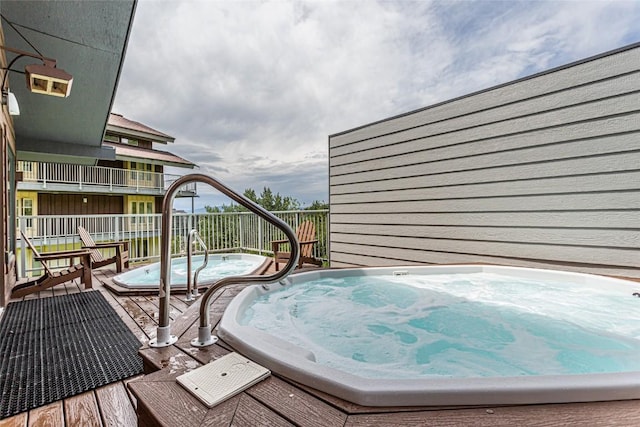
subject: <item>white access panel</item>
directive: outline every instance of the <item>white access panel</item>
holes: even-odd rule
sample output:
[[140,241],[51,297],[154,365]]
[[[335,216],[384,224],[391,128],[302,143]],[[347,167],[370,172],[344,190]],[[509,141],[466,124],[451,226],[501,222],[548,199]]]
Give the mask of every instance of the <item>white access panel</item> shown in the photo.
[[237,353],[232,352],[208,364],[177,377],[177,381],[192,394],[210,408],[256,384],[269,376],[270,371]]

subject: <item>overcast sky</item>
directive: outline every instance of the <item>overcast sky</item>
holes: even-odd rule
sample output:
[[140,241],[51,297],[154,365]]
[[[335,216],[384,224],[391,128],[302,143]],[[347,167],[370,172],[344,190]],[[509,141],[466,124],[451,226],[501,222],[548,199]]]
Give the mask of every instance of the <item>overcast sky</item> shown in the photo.
[[[165,148],[199,165],[198,171],[213,176],[240,192],[252,187],[259,193],[265,185],[285,196],[294,196],[304,205],[316,200],[328,201],[328,135],[339,132],[542,71],[640,41],[640,1],[372,1],[161,1],[139,0],[113,111],[176,137],[176,142]],[[230,200],[200,184],[196,206],[229,204]],[[178,199],[173,206],[189,210],[192,202]]]

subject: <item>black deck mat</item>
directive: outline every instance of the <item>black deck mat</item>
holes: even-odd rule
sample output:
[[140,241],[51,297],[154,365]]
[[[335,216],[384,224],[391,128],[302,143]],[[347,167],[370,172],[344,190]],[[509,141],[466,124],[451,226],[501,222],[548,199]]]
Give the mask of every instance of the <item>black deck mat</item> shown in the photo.
[[9,303],[0,322],[0,419],[142,373],[142,361],[137,352],[141,344],[98,290],[74,294]]

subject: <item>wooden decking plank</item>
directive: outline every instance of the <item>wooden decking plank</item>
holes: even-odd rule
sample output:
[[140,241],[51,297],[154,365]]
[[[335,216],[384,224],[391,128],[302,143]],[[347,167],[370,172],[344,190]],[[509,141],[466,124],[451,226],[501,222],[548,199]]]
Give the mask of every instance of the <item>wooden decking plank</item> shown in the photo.
[[138,326],[145,333],[147,337],[153,337],[156,335],[157,323],[151,316],[134,301],[133,301],[128,297],[119,297],[118,300],[122,307],[134,321]]
[[102,421],[105,426],[134,427],[138,424],[135,410],[123,383],[124,382],[117,382],[99,388],[95,390],[97,400],[101,409]]
[[223,356],[229,353],[230,351],[216,344],[210,346],[199,348],[193,347],[187,342],[182,343],[178,342],[175,346],[181,349],[200,364],[206,364]]
[[527,405],[469,409],[457,409],[396,413],[349,415],[345,427],[377,426],[394,427],[403,427],[411,425],[448,426],[465,425],[471,425],[481,427],[506,426],[573,426],[606,427],[623,426],[627,427],[640,425],[640,404],[636,401],[619,401],[617,402],[597,402],[570,404]]
[[133,394],[131,392],[128,386],[129,383],[133,381],[137,381],[142,379],[143,377],[144,379],[144,375],[137,375],[139,376],[132,377],[125,380],[123,382],[126,390],[134,408],[135,410],[137,407],[137,400]]
[[[192,305],[193,301],[187,301],[186,298],[186,293],[172,293],[171,295],[175,297],[175,299],[176,299],[182,302],[188,306]],[[200,294],[204,293],[205,289],[206,288],[199,288],[199,294]]]
[[202,423],[202,427],[213,427],[228,426],[232,425],[233,419],[242,396],[238,395],[231,398],[217,405],[213,408],[209,409],[205,418]]
[[271,408],[293,422],[297,424],[313,427],[343,426],[347,418],[346,414],[296,387],[275,376],[272,376],[267,379],[257,384],[245,392],[250,395],[263,404]]
[[[220,320],[226,307],[232,299],[236,296],[239,291],[237,289],[227,288],[216,294],[212,297],[209,313],[210,313],[210,319],[212,330]],[[195,322],[179,337],[178,344],[181,346],[185,346],[190,343],[191,340],[198,337],[199,322]],[[201,297],[197,305],[201,304],[202,299]]]
[[73,294],[81,292],[82,290],[77,283],[74,282],[66,286],[65,287],[66,293],[69,294]]
[[177,316],[171,326],[172,333],[180,338],[196,321],[197,323],[199,316],[199,304],[200,304],[199,300],[193,304],[185,311],[178,316]]
[[0,427],[26,427],[28,420],[28,412],[24,412],[14,416],[0,420]]
[[138,414],[143,415],[147,414],[153,417],[153,420],[146,420],[146,416],[141,416],[141,421],[150,425],[183,426],[200,426],[208,411],[199,401],[174,381],[154,382],[137,381],[129,384],[130,388],[138,400]]
[[[148,313],[153,316],[154,320],[158,321],[159,311],[159,299],[157,296],[147,295],[130,295],[131,300],[135,301],[138,305]],[[182,311],[175,307],[174,302],[176,298],[170,297],[169,302],[169,316],[172,321],[182,313]]]
[[153,348],[145,347],[139,352],[143,358],[145,365],[145,373],[150,374],[153,372],[154,376],[148,375],[145,377],[145,381],[151,381],[160,377],[154,375],[161,371],[164,375],[171,375],[173,379],[179,374],[198,367],[201,363],[188,354],[182,351],[177,346],[170,346],[161,348]]
[[243,393],[240,395],[240,399],[231,426],[261,426],[288,427],[296,425],[283,418],[275,412]]
[[[176,310],[181,313],[185,312],[193,303],[193,301],[189,302],[184,301],[177,296],[178,295],[171,294],[170,303],[171,307],[172,307]],[[158,303],[158,297],[154,295],[153,299],[155,303]],[[148,299],[151,299],[152,297],[147,296]]]
[[100,414],[95,395],[93,391],[90,391],[65,399],[64,402],[65,424],[69,426],[74,426],[101,427],[102,425]]
[[28,418],[28,427],[38,427],[42,426],[53,427],[63,427],[64,423],[63,406],[62,401],[58,401],[29,411]]
[[[153,321],[157,323],[159,315],[159,311],[158,304],[155,304],[144,296],[130,296],[129,299],[137,304],[147,315],[153,319]],[[171,312],[170,312],[170,316],[172,319]]]

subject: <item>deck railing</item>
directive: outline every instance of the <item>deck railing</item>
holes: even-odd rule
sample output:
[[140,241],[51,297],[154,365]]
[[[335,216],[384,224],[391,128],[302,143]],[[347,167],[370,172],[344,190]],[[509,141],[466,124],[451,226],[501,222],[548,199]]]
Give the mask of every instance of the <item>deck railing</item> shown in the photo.
[[[22,173],[22,182],[38,184],[39,188],[46,189],[53,185],[61,185],[70,186],[77,190],[89,191],[92,187],[117,192],[129,191],[133,193],[143,191],[152,193],[163,194],[172,182],[178,179],[180,175],[97,166],[57,163],[18,161],[17,171]],[[189,184],[181,189],[182,194],[186,192],[196,193],[196,184]]]
[[[42,252],[75,249],[82,245],[77,232],[78,225],[84,227],[93,237],[96,242],[126,240],[130,242],[130,258],[132,262],[144,261],[157,262],[160,256],[160,247],[161,213],[152,215],[79,215],[57,216],[26,216],[18,217],[18,227]],[[174,214],[172,220],[172,255],[186,255],[186,246],[189,233],[193,228],[197,229],[209,251],[216,252],[243,251],[272,256],[270,241],[282,239],[286,237],[277,228],[250,212],[229,213]],[[275,214],[295,230],[302,221],[309,220],[314,221],[318,243],[314,247],[314,256],[324,260],[328,260],[328,210],[275,211]],[[38,272],[41,268],[38,263],[33,263],[31,251],[26,249],[26,245],[18,239],[17,255],[19,272],[21,278]]]

